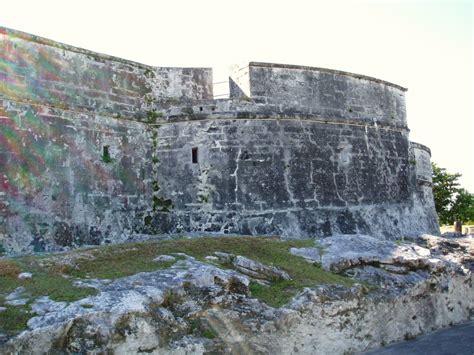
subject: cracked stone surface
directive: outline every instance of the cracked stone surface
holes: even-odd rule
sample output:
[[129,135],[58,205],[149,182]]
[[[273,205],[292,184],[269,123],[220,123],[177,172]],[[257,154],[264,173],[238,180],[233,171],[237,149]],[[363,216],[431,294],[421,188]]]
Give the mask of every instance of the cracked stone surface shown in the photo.
[[429,249],[421,247],[413,243],[401,245],[398,245],[390,241],[383,240],[365,235],[338,235],[330,238],[321,239],[319,243],[325,252],[322,256],[322,266],[324,269],[338,272],[360,265],[370,265],[375,263],[382,264],[391,264],[400,265],[415,269],[427,267],[435,267],[436,261],[431,261],[430,257],[431,253]]
[[[22,136],[22,147],[32,147],[34,158],[25,165],[23,154],[2,143],[0,150],[5,188],[0,193],[0,250],[7,255],[69,250],[82,246],[138,241],[146,234],[214,233],[248,235],[277,235],[285,238],[327,236],[342,234],[370,234],[381,239],[439,233],[431,187],[430,149],[409,140],[404,93],[405,89],[397,85],[363,75],[312,67],[251,62],[231,82],[230,99],[214,99],[212,93],[213,82],[211,68],[160,68],[92,52],[1,27],[0,32],[0,52],[6,66],[2,73],[4,85],[0,87],[0,118],[11,136]],[[23,183],[8,177],[16,176],[18,169],[24,170]],[[53,74],[43,68],[44,63],[54,63]],[[40,154],[46,150],[52,156],[47,160]],[[195,148],[198,159],[191,159]],[[57,186],[71,186],[59,191]]]
[[[40,353],[50,351],[77,352],[112,352],[122,354],[143,352],[181,354],[202,354],[208,352],[262,354],[288,353],[317,354],[340,354],[368,350],[472,319],[474,313],[473,270],[473,241],[465,239],[451,240],[426,235],[419,242],[422,246],[411,243],[400,245],[361,235],[361,246],[350,254],[344,248],[344,241],[350,243],[346,235],[325,244],[323,253],[335,268],[364,282],[349,288],[336,285],[321,285],[304,289],[283,307],[273,308],[251,297],[249,290],[249,278],[236,270],[225,269],[187,257],[167,269],[141,273],[115,280],[80,280],[76,284],[96,288],[100,293],[71,303],[55,302],[46,297],[37,298],[31,305],[37,315],[29,320],[27,330],[12,338],[0,337],[0,352],[16,351]],[[20,297],[23,291],[16,289],[12,298]],[[443,267],[429,267],[436,259]],[[363,247],[368,245],[376,249],[371,252]],[[338,252],[344,255],[342,259],[335,257]]]
[[[40,310],[41,315],[29,320],[28,326],[33,329],[41,328],[56,323],[64,322],[79,315],[100,312],[110,312],[115,318],[127,312],[144,312],[148,303],[153,302],[158,303],[163,302],[166,290],[183,287],[183,283],[188,282],[197,287],[213,285],[216,281],[225,284],[231,282],[239,282],[248,287],[249,282],[247,278],[232,270],[223,270],[207,264],[196,261],[191,256],[185,260],[181,260],[168,269],[151,272],[144,272],[131,276],[112,281],[108,280],[87,280],[80,283],[81,287],[92,287],[100,291],[98,295],[88,297],[65,306],[65,302],[55,302],[45,298],[40,298],[33,304],[34,308]],[[88,304],[94,306],[91,308],[83,308],[82,304]]]
[[209,256],[205,259],[212,262],[216,261],[233,266],[236,270],[245,275],[250,277],[258,282],[262,282],[268,285],[270,281],[281,280],[291,280],[291,277],[285,271],[273,266],[269,266],[243,256],[230,254],[222,252],[214,252],[214,256]]
[[23,295],[26,290],[23,286],[17,288],[12,292],[5,297],[5,304],[15,306],[25,305],[28,301],[28,299],[26,298],[22,298]]
[[290,276],[284,271],[275,267],[271,266],[267,266],[263,264],[242,256],[236,256],[233,260],[233,265],[237,271],[239,271],[244,274],[258,279],[263,279],[268,281],[277,280],[291,280]]
[[160,255],[153,259],[153,261],[162,262],[171,262],[176,260],[177,259],[173,256],[169,255]]
[[309,263],[321,262],[321,255],[320,250],[316,248],[305,247],[303,248],[290,248],[290,253],[294,255],[303,257],[306,261],[311,262]]

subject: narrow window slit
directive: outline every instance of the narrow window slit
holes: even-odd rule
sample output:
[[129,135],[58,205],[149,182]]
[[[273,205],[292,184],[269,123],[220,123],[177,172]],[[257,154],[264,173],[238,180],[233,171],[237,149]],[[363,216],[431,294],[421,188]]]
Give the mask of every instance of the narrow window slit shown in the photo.
[[103,146],[103,151],[102,158],[103,162],[107,163],[111,163],[112,161],[112,159],[110,155],[109,147],[110,146],[107,145]]
[[196,147],[192,148],[192,162],[193,164],[197,164],[198,162],[198,149],[199,148]]

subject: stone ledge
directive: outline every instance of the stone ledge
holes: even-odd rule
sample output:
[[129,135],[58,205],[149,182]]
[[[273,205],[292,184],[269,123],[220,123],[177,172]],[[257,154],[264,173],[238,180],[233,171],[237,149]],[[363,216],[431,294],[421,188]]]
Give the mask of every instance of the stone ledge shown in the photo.
[[389,86],[393,87],[404,92],[408,91],[408,89],[393,83],[383,80],[368,76],[354,73],[344,71],[325,68],[306,66],[297,65],[281,64],[276,63],[254,62],[250,62],[248,67],[266,67],[275,68],[290,69],[305,70],[318,71],[327,73],[340,75],[349,76],[356,79],[361,79],[375,82]]

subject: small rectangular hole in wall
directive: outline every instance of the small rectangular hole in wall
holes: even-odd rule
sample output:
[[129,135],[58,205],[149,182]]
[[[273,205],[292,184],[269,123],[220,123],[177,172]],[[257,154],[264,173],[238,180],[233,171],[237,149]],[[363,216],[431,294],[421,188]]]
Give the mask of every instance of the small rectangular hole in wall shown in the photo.
[[193,164],[197,164],[198,162],[198,149],[199,148],[196,147],[192,148],[192,162]]
[[112,159],[110,155],[109,146],[107,145],[105,146],[103,146],[103,151],[102,158],[103,162],[107,163],[111,163],[112,161]]

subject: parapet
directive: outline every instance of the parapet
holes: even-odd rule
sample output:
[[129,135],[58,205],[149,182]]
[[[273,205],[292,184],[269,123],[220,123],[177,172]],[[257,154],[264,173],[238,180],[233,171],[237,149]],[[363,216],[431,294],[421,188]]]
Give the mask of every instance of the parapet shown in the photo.
[[115,57],[94,52],[13,30],[0,27],[0,98],[5,97],[11,100],[55,107],[64,109],[138,120],[144,117],[148,102],[212,99],[212,70],[208,68],[185,68],[155,67]]
[[405,88],[382,80],[362,75],[322,68],[268,63],[250,62],[248,65],[235,71],[232,75],[230,81],[230,97],[248,97],[258,103],[274,105],[280,105],[287,113],[292,111],[307,113],[320,118],[363,120],[373,121],[389,125],[406,126]]
[[431,150],[427,146],[414,142],[410,142],[411,151],[413,155],[410,162],[415,168],[416,177],[418,185],[423,185],[432,186],[432,177],[431,154]]

